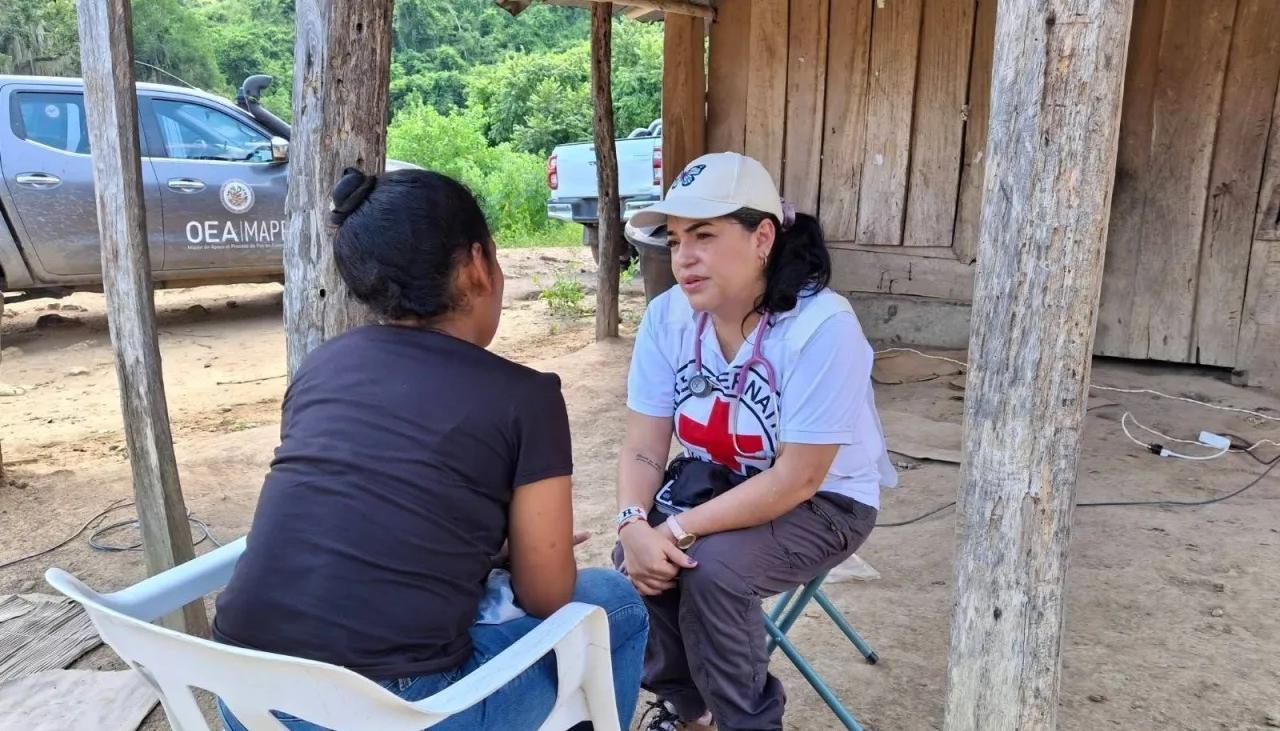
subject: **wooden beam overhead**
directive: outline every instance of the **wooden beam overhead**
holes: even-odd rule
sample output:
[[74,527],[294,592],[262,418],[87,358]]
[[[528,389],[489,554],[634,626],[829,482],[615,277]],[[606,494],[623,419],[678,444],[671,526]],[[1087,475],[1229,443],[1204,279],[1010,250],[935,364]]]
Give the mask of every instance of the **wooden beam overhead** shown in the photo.
[[[545,4],[579,7],[587,7],[600,3],[611,4],[612,10],[621,10],[630,18],[634,12],[643,11],[636,17],[642,17],[653,11],[693,16],[714,21],[716,14],[716,7],[686,0],[628,0],[624,2],[612,3],[605,0],[544,0]],[[494,0],[497,4],[515,15],[527,7],[525,0]],[[734,2],[748,2],[751,0],[730,0]]]
[[662,19],[660,12],[647,8],[634,7],[625,11],[624,15],[627,19],[635,21],[644,22],[654,20]]
[[[684,0],[627,0],[623,4],[630,7],[683,15],[687,15],[714,21],[716,11],[714,7],[702,5]],[[602,0],[591,0],[596,3]]]

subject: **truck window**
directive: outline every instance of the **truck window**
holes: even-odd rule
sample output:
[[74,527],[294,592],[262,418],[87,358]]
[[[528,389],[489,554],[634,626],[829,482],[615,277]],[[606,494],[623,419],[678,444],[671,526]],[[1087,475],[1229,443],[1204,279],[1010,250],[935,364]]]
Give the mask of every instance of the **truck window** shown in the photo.
[[15,136],[56,149],[72,153],[86,154],[90,153],[82,95],[71,93],[19,92],[16,95],[18,116],[13,121]]
[[269,137],[229,115],[204,105],[170,100],[154,99],[151,105],[163,140],[166,157],[175,159],[238,162],[268,162],[272,160]]

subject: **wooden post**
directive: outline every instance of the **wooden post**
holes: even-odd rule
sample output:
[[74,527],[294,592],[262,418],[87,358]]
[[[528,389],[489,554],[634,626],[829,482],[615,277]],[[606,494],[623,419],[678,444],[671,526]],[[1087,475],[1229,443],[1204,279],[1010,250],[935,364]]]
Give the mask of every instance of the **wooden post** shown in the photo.
[[706,90],[704,21],[697,17],[667,13],[664,20],[663,78],[662,110],[663,126],[663,189],[666,190],[689,162],[706,152]]
[[1134,0],[1039,0],[999,5],[984,198],[973,309],[958,528],[959,536],[945,716],[946,731],[1035,731],[1055,728],[1060,669],[1063,588],[1070,526],[1114,172],[1126,50]]
[[[667,12],[664,17],[664,41],[662,114],[663,122],[662,155],[662,190],[669,190],[675,179],[690,162],[706,152],[707,120],[707,94],[705,60],[705,21],[701,18]],[[671,268],[669,252],[644,246],[641,251],[641,273],[644,279],[646,295],[652,297],[674,286],[676,282]]]
[[[195,557],[173,449],[154,316],[154,302],[141,176],[130,0],[78,0],[78,19],[85,90],[84,98],[93,165],[98,221],[101,239],[103,281],[111,339],[113,344],[137,510],[148,572],[151,576]],[[198,600],[160,621],[163,626],[206,637],[209,630],[203,603]]]
[[292,377],[309,352],[328,339],[352,327],[373,321],[369,310],[352,298],[336,270],[332,248],[333,231],[327,222],[331,190],[345,167],[355,166],[370,174],[380,174],[385,168],[387,108],[391,44],[392,0],[298,0],[293,105],[293,127],[287,210],[290,218],[284,253],[285,281],[285,316],[288,371]]
[[595,109],[593,123],[598,189],[599,251],[596,319],[596,340],[617,337],[619,332],[619,261],[624,245],[620,212],[617,160],[614,136],[614,119],[611,89],[611,65],[612,3],[594,2],[591,7],[591,73],[593,102]]

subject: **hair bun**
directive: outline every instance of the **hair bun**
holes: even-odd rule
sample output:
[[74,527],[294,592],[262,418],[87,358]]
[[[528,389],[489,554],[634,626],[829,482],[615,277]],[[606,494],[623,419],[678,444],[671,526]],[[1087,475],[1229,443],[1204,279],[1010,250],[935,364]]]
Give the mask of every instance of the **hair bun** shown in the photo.
[[351,213],[355,211],[370,195],[377,183],[377,177],[367,175],[356,168],[350,167],[345,169],[342,177],[334,187],[331,194],[330,213],[330,223],[334,225],[341,225]]

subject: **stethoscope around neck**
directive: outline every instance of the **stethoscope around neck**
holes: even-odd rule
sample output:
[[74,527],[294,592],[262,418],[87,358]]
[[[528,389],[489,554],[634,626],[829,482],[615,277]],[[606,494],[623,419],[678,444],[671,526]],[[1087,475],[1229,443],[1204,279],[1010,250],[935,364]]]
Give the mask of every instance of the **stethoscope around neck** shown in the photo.
[[[730,407],[729,423],[734,452],[741,457],[758,457],[758,454],[744,452],[738,447],[737,420],[737,409],[743,396],[751,368],[757,365],[763,370],[771,393],[778,393],[775,367],[762,355],[762,347],[764,339],[771,326],[769,314],[764,312],[761,316],[752,336],[752,352],[734,377]],[[710,395],[714,389],[711,379],[703,372],[702,349],[703,334],[710,319],[709,313],[703,312],[698,315],[694,341],[694,374],[689,381],[690,393],[697,398],[704,398]]]

